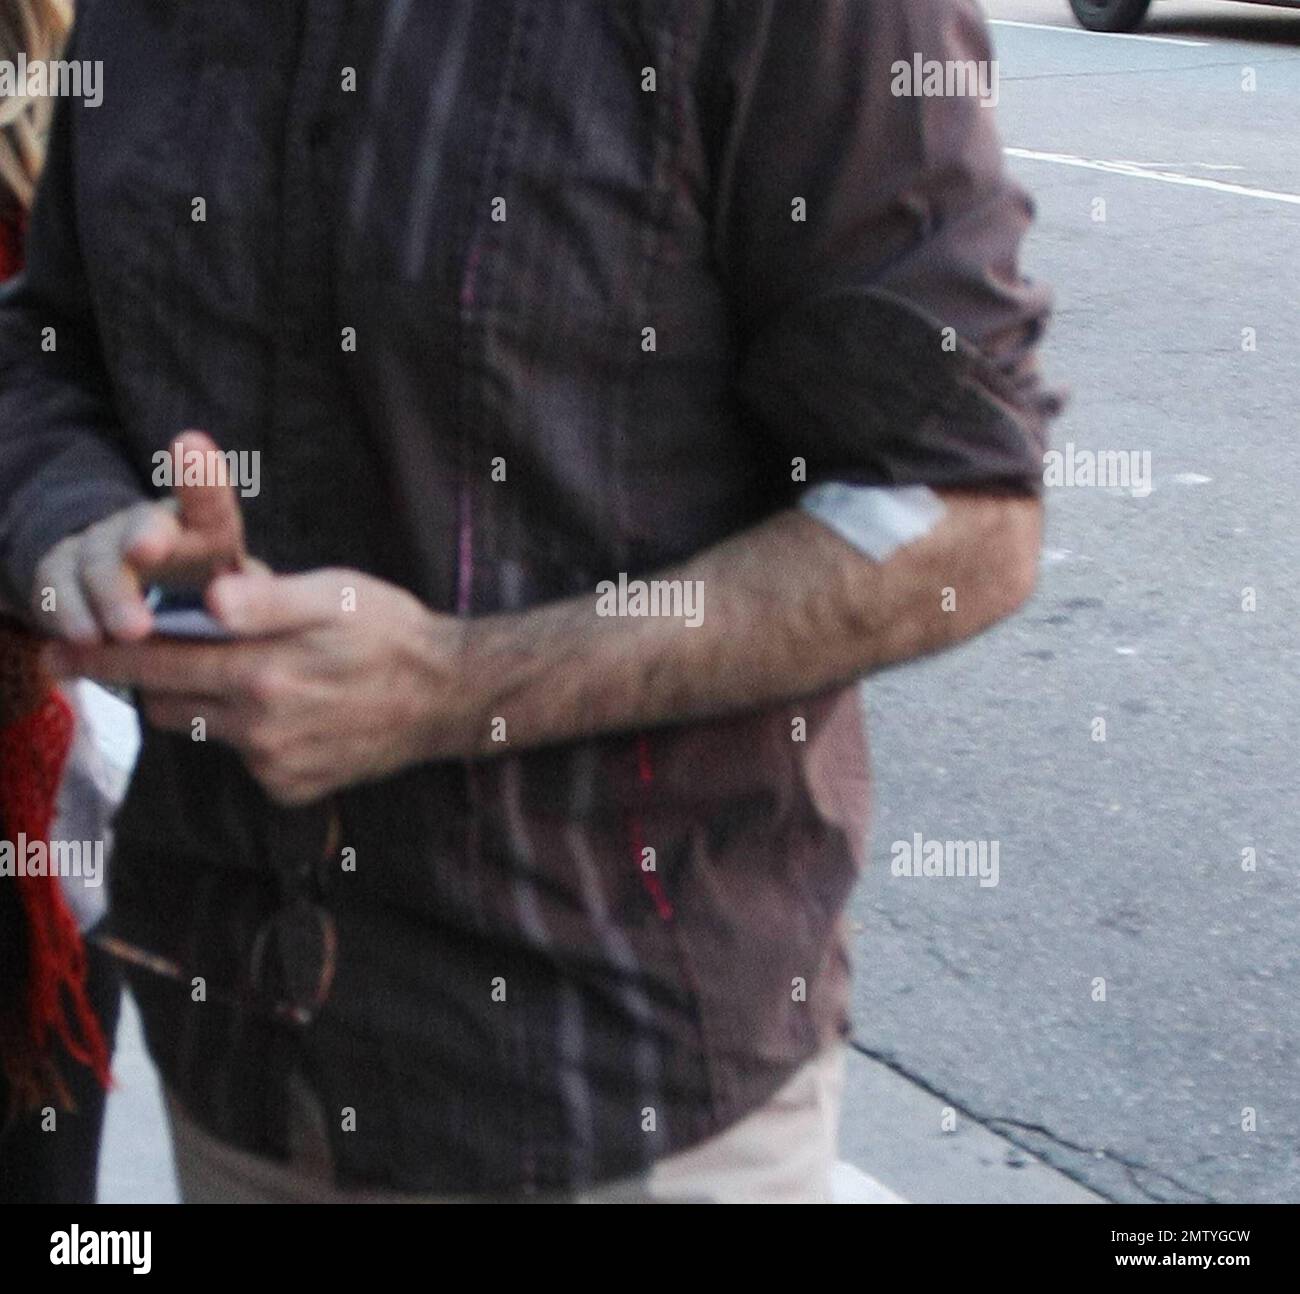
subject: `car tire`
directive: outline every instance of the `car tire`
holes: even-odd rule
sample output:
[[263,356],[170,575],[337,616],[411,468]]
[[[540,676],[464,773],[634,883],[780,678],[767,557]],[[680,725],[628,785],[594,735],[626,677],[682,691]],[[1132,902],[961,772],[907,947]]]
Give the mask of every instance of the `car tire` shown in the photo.
[[1070,6],[1080,25],[1089,30],[1104,32],[1129,32],[1139,26],[1150,7],[1151,0],[1070,0]]

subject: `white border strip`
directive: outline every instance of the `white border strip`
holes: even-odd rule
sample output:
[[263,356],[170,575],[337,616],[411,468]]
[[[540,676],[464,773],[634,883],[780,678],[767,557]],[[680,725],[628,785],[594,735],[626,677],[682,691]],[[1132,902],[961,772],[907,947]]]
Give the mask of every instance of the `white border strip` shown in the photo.
[[988,19],[989,24],[1088,36],[1096,36],[1143,41],[1150,43],[1162,43],[1192,47],[1206,47],[1209,42],[1145,35],[1141,33],[1097,32],[1078,27],[1036,23],[1023,21]]
[[1188,176],[1173,172],[1145,169],[1129,162],[1109,161],[1063,154],[1008,147],[1004,151],[1011,157],[1090,169],[1107,173],[1189,187],[1199,188],[1232,195],[1300,205],[1300,194],[1271,191],[1200,177]]

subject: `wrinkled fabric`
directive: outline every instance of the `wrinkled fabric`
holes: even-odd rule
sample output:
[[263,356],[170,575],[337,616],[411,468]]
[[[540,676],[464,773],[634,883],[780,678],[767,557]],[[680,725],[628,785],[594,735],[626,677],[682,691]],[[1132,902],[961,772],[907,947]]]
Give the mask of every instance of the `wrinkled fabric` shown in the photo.
[[[61,105],[32,229],[28,275],[0,301],[0,578],[15,604],[26,602],[40,556],[57,540],[150,493],[149,458],[185,426],[207,428],[224,448],[261,453],[261,494],[244,500],[251,550],[280,571],[354,565],[461,616],[520,610],[679,561],[783,508],[820,482],[1037,489],[1046,424],[1057,406],[1035,368],[1048,299],[1016,270],[1030,203],[1005,176],[991,113],[970,100],[898,99],[889,89],[895,59],[988,57],[983,21],[967,0],[443,0],[225,0],[219,4],[84,0],[70,56],[104,60],[103,106]],[[480,763],[431,763],[340,795],[336,841],[325,808],[273,809],[229,749],[149,731],[118,827],[111,918],[120,937],[167,960],[176,977],[133,971],[151,1050],[170,1088],[200,1125],[232,1146],[273,1158],[287,1154],[287,1090],[297,1074],[321,1099],[341,1184],[420,1192],[560,1192],[632,1174],[739,1121],[847,1026],[847,959],[840,919],[863,854],[869,786],[858,698],[848,691],[736,717],[551,747]],[[269,914],[289,904],[326,907],[338,928],[338,966],[326,1007],[303,1028],[266,1018],[239,996]],[[306,944],[284,953],[311,980]]]

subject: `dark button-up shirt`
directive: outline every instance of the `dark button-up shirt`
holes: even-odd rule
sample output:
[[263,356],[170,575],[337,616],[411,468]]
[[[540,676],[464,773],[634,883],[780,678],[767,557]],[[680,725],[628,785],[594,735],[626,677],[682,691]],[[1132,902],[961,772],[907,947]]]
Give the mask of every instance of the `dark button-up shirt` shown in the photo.
[[[260,494],[244,500],[251,550],[279,570],[356,566],[461,616],[515,611],[674,563],[786,506],[819,481],[1035,489],[1052,398],[1040,385],[1033,358],[1047,303],[1016,269],[1030,206],[1004,173],[991,113],[974,100],[896,96],[894,63],[989,57],[977,5],[958,0],[224,0],[220,3],[84,0],[70,57],[103,60],[103,106],[61,104],[31,235],[29,273],[0,305],[0,569],[10,601],[26,601],[39,557],[57,540],[150,493],[151,459],[183,427],[207,428],[225,448],[260,453]],[[851,690],[735,717],[514,753],[491,761],[425,764],[302,811],[273,808],[229,748],[150,731],[120,822],[112,899],[116,935],[150,962],[134,976],[150,1046],[167,1082],[207,1129],[247,1150],[286,1154],[286,1086],[295,1074],[321,1097],[343,1183],[453,1192],[557,1190],[635,1171],[750,1112],[847,1023],[842,912],[862,854],[868,775],[860,711]],[[275,996],[317,1008],[295,1017],[266,1007]]]

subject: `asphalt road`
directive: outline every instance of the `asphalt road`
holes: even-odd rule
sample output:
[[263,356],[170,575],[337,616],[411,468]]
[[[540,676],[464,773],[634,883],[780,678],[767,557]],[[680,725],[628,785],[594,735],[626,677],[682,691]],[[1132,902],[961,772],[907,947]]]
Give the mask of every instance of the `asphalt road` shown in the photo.
[[[1300,301],[1300,13],[1218,3],[1157,4],[1147,38],[1108,38],[1075,30],[1064,0],[996,0],[986,6],[995,24],[1004,140],[1040,211],[1026,265],[1056,288],[1058,311],[1045,363],[1074,393],[1056,445],[1150,452],[1152,489],[1052,488],[1046,551],[1037,598],[1016,620],[962,651],[877,679],[868,688],[877,782],[872,868],[857,894],[857,1042],[976,1118],[1113,1200],[1300,1201],[1300,969],[1297,867],[1300,686],[1297,682],[1297,305]],[[1000,883],[891,876],[891,844],[917,832],[929,839],[999,842]],[[1242,350],[1244,328],[1255,328],[1256,350]],[[1255,589],[1255,611],[1242,610],[1244,589]]]

